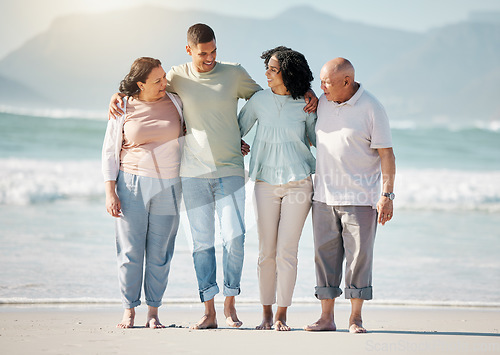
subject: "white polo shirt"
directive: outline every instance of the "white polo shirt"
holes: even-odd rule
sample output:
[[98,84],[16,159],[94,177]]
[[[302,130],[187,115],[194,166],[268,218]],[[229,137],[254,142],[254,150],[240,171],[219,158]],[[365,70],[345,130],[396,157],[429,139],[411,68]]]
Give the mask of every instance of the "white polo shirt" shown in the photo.
[[371,206],[375,209],[381,193],[381,164],[377,148],[392,148],[392,140],[388,118],[385,110],[378,100],[361,86],[351,99],[340,104],[327,100],[323,93],[320,98],[317,111],[318,117],[316,125],[317,158],[313,200],[331,205],[344,205]]

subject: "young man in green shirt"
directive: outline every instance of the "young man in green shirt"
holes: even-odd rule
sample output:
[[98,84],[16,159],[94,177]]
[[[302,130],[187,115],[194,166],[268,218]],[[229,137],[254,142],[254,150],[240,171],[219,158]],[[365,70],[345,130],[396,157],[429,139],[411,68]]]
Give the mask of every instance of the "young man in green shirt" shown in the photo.
[[262,89],[249,75],[244,68],[237,64],[216,62],[216,45],[215,34],[209,26],[197,23],[189,28],[186,50],[192,58],[192,62],[173,67],[167,75],[168,89],[179,95],[183,101],[186,132],[180,173],[184,192],[184,200],[193,238],[193,258],[198,282],[200,298],[205,305],[205,316],[192,328],[196,329],[217,328],[214,296],[220,291],[216,281],[215,232],[215,212],[218,214],[223,247],[224,301],[224,315],[229,326],[238,327],[242,324],[237,317],[235,307],[235,296],[240,293],[240,281],[243,264],[245,231],[244,218],[245,194],[244,166],[237,115],[238,98],[248,99],[257,91]]

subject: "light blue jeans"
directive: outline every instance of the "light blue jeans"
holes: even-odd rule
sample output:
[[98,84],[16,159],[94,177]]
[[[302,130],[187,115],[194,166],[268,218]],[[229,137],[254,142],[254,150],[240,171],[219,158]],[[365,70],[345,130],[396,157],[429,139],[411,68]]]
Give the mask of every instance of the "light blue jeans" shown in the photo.
[[210,301],[219,291],[216,280],[215,231],[215,212],[219,218],[223,250],[223,265],[224,285],[223,292],[224,296],[237,296],[240,292],[240,283],[243,264],[245,231],[244,218],[245,195],[244,178],[239,176],[230,176],[219,178],[182,178],[182,183],[184,194],[184,200],[190,225],[193,241],[193,259],[198,283],[200,298],[202,302]]
[[162,302],[163,295],[167,285],[171,259],[173,255],[175,241],[179,224],[179,204],[181,200],[181,189],[180,178],[168,179],[161,179],[139,176],[120,171],[116,182],[117,194],[121,203],[122,216],[116,219],[116,236],[119,282],[124,308],[133,308],[141,304],[141,292],[143,277],[143,266],[145,257],[144,288],[147,306],[159,307]]

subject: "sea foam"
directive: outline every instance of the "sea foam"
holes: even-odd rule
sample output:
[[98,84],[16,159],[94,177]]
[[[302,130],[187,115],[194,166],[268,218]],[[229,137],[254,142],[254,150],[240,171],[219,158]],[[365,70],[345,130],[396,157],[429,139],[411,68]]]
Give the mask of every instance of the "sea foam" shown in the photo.
[[[57,161],[9,158],[0,160],[0,204],[9,205],[22,205],[44,203],[60,199],[89,198],[98,198],[104,196],[104,187],[101,171],[101,163],[97,160],[73,161]],[[423,210],[471,210],[491,212],[500,212],[500,171],[469,171],[445,169],[403,169],[397,172],[395,191],[396,195],[395,208]]]
[[58,119],[66,119],[70,118],[83,119],[94,119],[103,120],[107,118],[107,110],[93,110],[95,111],[89,110],[72,109],[54,108],[39,108],[17,107],[5,105],[0,105],[0,113],[4,113],[21,116],[42,117]]
[[47,202],[59,199],[79,198],[103,196],[104,192],[104,186],[99,161],[50,161],[26,159],[0,159],[0,193],[0,204],[15,205],[23,205]]
[[425,169],[413,170],[409,169],[397,172],[395,192],[397,197],[396,206],[406,209],[437,210],[473,210],[491,212],[500,212],[500,171],[470,171],[439,169]]

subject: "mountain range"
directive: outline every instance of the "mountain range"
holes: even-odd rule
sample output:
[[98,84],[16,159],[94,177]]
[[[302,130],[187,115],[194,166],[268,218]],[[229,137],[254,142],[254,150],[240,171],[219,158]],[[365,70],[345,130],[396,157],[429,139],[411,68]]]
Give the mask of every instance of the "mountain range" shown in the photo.
[[18,49],[0,60],[0,104],[33,108],[50,107],[98,110],[106,110],[111,94],[117,91],[118,85],[136,57],[151,56],[161,60],[165,69],[190,60],[185,50],[187,27],[198,22],[207,23],[216,31],[219,61],[241,63],[259,84],[265,88],[264,66],[259,54],[278,45],[284,45],[302,52],[308,60],[315,77],[313,89],[320,96],[319,75],[321,66],[328,60],[339,56],[349,58],[356,68],[356,78],[385,105],[392,120],[471,120],[500,121],[500,107],[498,83],[500,76],[500,23],[491,22],[469,21],[434,29],[425,33],[416,33],[372,26],[344,20],[321,12],[311,7],[297,7],[291,8],[272,18],[235,17],[200,11],[181,11],[149,6],[119,10],[112,13],[71,15],[58,18],[46,31],[34,37]]

